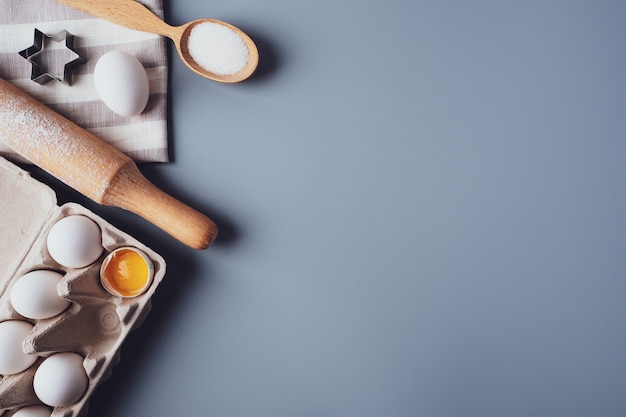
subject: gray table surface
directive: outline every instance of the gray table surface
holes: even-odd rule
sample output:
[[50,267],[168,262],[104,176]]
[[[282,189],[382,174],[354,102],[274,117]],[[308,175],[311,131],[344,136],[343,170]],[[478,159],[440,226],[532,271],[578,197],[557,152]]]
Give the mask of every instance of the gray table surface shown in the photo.
[[207,251],[190,250],[133,215],[94,206],[52,181],[62,200],[78,200],[164,255],[169,270],[153,301],[153,310],[145,323],[128,338],[112,377],[102,384],[92,399],[90,416],[351,417],[626,416],[626,190],[626,1],[381,1],[329,0],[311,2],[234,0],[221,2],[167,1],[168,22],[178,24],[201,17],[221,18],[246,30],[257,41],[262,59],[257,75],[245,83],[227,86],[199,78],[171,54],[170,120],[173,163],[141,166],[147,177],[167,191],[214,218],[222,230],[219,240]]

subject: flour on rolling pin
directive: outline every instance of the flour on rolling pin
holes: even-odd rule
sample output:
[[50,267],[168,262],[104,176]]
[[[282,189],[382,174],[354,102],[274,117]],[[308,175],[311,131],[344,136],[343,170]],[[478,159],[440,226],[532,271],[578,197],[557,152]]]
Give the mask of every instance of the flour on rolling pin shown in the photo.
[[[80,159],[87,151],[79,142],[70,139],[71,130],[69,126],[51,120],[43,107],[33,107],[31,102],[25,97],[12,94],[9,90],[2,87],[0,91],[0,137],[6,145],[30,161],[45,168],[53,157],[54,164]],[[87,188],[92,189],[95,184],[99,184],[105,188],[93,191],[103,195],[109,182],[95,182],[89,180],[93,177],[106,178],[108,177],[106,164],[100,163],[96,164],[90,163],[91,159],[85,159],[84,172],[78,174],[72,170],[66,170],[54,175],[67,184],[72,184],[79,192]],[[83,183],[89,181],[88,185]]]
[[217,237],[217,226],[206,216],[160,190],[143,176],[131,158],[0,78],[0,140],[17,153],[99,204],[123,208],[143,217],[183,243],[195,249],[206,249]]

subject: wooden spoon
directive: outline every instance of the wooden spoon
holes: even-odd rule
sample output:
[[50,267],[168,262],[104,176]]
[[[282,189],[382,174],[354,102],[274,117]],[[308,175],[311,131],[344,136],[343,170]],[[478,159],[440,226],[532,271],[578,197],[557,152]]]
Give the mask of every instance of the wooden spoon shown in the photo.
[[[243,81],[252,75],[256,69],[259,57],[257,48],[251,38],[241,30],[225,22],[213,19],[204,19],[196,20],[180,26],[171,26],[162,20],[143,5],[134,0],[56,0],[66,5],[125,27],[136,30],[153,33],[168,37],[174,41],[178,52],[182,60],[191,70],[200,75],[218,82],[231,83]],[[188,44],[192,29],[198,25],[208,22],[221,25],[232,30],[241,37],[248,50],[248,60],[244,68],[233,74],[217,74],[206,69],[194,61],[189,51]]]

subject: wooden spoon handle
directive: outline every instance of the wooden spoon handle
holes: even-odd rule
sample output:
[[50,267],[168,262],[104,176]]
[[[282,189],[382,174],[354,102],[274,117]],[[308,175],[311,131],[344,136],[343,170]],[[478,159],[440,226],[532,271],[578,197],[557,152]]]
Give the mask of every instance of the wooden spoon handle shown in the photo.
[[175,36],[179,33],[175,28],[169,25],[140,3],[134,0],[56,0],[61,3],[84,12],[101,18],[125,27],[136,30],[153,33],[170,37]]
[[182,242],[195,249],[206,249],[217,235],[217,227],[209,218],[168,195],[153,185],[141,174],[133,160],[107,143],[60,115],[4,80],[0,79],[0,139],[14,151],[96,202],[123,208],[143,217]]

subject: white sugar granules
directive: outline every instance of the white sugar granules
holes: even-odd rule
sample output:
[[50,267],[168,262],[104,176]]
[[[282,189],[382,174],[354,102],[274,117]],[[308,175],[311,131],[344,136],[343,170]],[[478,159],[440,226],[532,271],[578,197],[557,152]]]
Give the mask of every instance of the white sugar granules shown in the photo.
[[193,60],[199,65],[205,69],[218,75],[230,75],[238,72],[245,68],[249,58],[248,49],[243,39],[234,31],[228,27],[217,23],[209,22],[205,22],[196,26],[191,30],[188,41],[188,50]]

